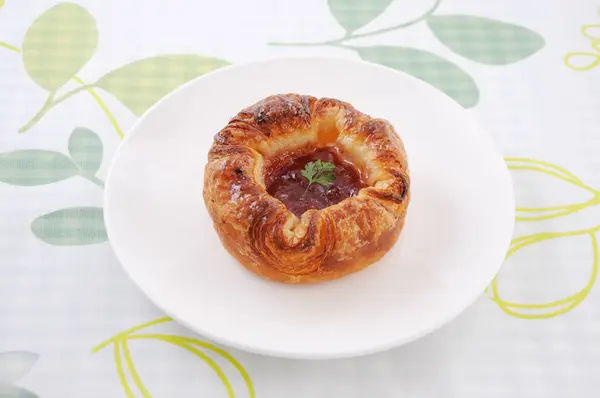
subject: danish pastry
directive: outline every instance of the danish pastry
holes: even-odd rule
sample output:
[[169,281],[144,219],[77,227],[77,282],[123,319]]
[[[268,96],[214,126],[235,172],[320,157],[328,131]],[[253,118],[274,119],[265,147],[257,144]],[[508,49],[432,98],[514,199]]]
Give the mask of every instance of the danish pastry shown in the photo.
[[374,118],[360,112],[348,103],[329,98],[318,99],[307,95],[286,94],[270,96],[239,112],[214,138],[205,170],[203,194],[206,207],[224,247],[246,268],[270,280],[287,283],[311,283],[335,279],[360,270],[377,261],[393,247],[403,227],[410,196],[410,180],[406,154],[402,140],[388,121]]

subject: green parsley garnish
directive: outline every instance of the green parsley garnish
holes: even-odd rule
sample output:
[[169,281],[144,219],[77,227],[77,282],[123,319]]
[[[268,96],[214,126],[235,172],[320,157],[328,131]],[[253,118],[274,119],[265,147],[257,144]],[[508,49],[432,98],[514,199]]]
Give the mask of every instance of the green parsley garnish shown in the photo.
[[309,182],[305,192],[309,190],[308,189],[313,183],[317,183],[322,185],[327,186],[337,178],[334,173],[335,165],[330,162],[324,162],[320,160],[315,161],[307,163],[301,173]]

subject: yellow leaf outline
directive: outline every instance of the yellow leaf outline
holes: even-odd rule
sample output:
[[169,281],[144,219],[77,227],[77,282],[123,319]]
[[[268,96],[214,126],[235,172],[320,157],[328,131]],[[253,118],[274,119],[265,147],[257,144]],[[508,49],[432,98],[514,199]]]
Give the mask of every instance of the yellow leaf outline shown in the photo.
[[[583,52],[571,52],[566,54],[564,58],[564,62],[567,67],[573,70],[578,71],[587,71],[592,69],[600,64],[600,54],[597,54],[589,52]],[[579,58],[584,57],[591,57],[593,60],[589,63],[583,66],[579,66],[571,62],[571,59],[575,57]],[[597,51],[597,45],[594,41],[591,45]]]
[[[510,248],[506,257],[507,259],[518,251],[530,245],[552,239],[567,237],[586,235],[590,236],[593,253],[593,261],[590,276],[585,287],[579,291],[565,298],[546,303],[525,304],[503,300],[500,296],[498,285],[498,275],[494,278],[488,291],[492,290],[490,299],[496,303],[506,314],[519,318],[526,319],[548,319],[568,312],[579,305],[587,296],[591,290],[597,278],[599,266],[600,258],[598,243],[595,233],[600,231],[600,225],[595,227],[587,229],[565,232],[560,232],[552,233],[548,232],[538,233],[521,237],[513,240]],[[532,310],[553,309],[557,307],[561,307],[553,311],[546,313],[527,313],[515,311],[516,310]]]
[[[146,338],[163,340],[168,341],[174,344],[192,344],[212,351],[218,354],[228,361],[240,374],[244,380],[248,389],[250,398],[255,396],[253,384],[249,375],[242,365],[230,354],[226,351],[212,344],[201,341],[196,339],[183,336],[177,336],[162,334],[148,334],[146,335],[135,335],[128,337],[131,339]],[[178,343],[172,342],[176,340]]]
[[133,362],[129,349],[127,345],[126,340],[121,340],[120,343],[123,351],[123,355],[128,366],[129,372],[137,387],[145,398],[152,398],[144,385],[141,380]]
[[128,398],[136,398],[131,390],[129,385],[123,368],[120,351],[120,345],[115,340],[114,345],[114,353],[115,363],[117,368],[117,372],[121,383]]
[[204,361],[217,375],[224,385],[228,393],[228,398],[235,398],[235,393],[231,384],[219,365],[211,358],[196,347],[207,349],[219,355],[229,362],[241,375],[247,388],[249,398],[255,398],[255,391],[251,378],[243,366],[230,354],[224,350],[212,344],[196,339],[188,337],[166,334],[132,334],[138,331],[151,326],[172,321],[170,317],[163,317],[134,327],[127,330],[114,336],[95,347],[92,352],[97,352],[111,344],[114,344],[114,353],[117,372],[120,382],[128,398],[136,398],[127,379],[121,355],[122,354],[125,360],[129,372],[133,381],[138,389],[142,394],[144,398],[151,398],[150,394],[144,385],[136,369],[127,344],[128,340],[140,339],[164,341],[180,347],[192,353]]
[[595,37],[588,33],[587,30],[590,28],[598,28],[600,31],[600,24],[587,24],[582,26],[581,25],[580,31],[581,29],[581,34],[585,37],[593,41],[595,41],[600,40],[600,37]]
[[[220,367],[213,359],[199,350],[181,341],[181,336],[169,335],[161,335],[158,334],[154,335],[134,335],[127,338],[128,340],[133,339],[153,339],[167,342],[183,348],[192,353],[204,361],[217,375],[226,388],[229,398],[235,398],[233,387]],[[137,385],[141,385],[141,381],[135,377],[136,373],[132,362],[130,368],[133,369],[132,376]]]
[[533,171],[542,173],[559,179],[583,189],[594,195],[590,199],[584,202],[570,204],[557,206],[543,207],[516,207],[517,213],[524,213],[528,214],[535,213],[539,213],[536,215],[517,215],[516,221],[528,222],[546,220],[564,216],[578,212],[592,206],[600,204],[600,191],[589,186],[571,172],[557,165],[548,162],[527,158],[518,158],[504,158],[510,170]]
[[[590,70],[600,64],[600,37],[595,37],[588,33],[588,28],[600,28],[600,24],[588,24],[580,26],[580,31],[583,37],[584,37],[590,41],[590,45],[595,52],[570,52],[565,55],[563,61],[566,66],[571,69],[577,71],[586,71]],[[574,57],[592,57],[593,61],[587,65],[581,66],[572,63],[570,59]],[[600,8],[598,11],[600,17]]]

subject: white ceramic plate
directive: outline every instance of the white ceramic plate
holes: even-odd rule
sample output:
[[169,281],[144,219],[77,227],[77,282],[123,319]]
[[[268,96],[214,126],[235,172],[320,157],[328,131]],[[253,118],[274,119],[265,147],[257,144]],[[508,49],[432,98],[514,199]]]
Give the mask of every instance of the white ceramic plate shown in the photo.
[[[211,340],[253,352],[284,357],[307,358],[328,358],[354,356],[379,351],[414,340],[454,318],[481,294],[502,263],[512,235],[514,212],[513,193],[508,171],[492,140],[457,103],[430,86],[414,78],[377,65],[354,61],[327,59],[281,59],[224,68],[185,85],[155,105],[132,129],[116,154],[106,183],[105,218],[111,244],[127,273],[154,302],[173,318]],[[333,282],[307,286],[291,286],[266,281],[248,272],[223,249],[211,223],[202,198],[203,171],[213,136],[241,109],[269,95],[290,92],[331,97],[349,102],[362,112],[389,120],[405,141],[412,177],[412,198],[404,231],[394,249],[371,268]]]

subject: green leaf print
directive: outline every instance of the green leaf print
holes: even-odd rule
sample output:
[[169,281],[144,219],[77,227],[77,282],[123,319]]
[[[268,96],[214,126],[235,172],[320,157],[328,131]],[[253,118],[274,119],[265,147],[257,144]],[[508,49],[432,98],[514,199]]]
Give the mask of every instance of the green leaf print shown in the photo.
[[38,398],[38,396],[32,392],[24,388],[14,385],[0,385],[0,398]]
[[43,150],[19,150],[0,154],[0,181],[8,184],[20,186],[35,186],[48,184],[64,180],[73,176],[78,175],[80,171],[76,164],[67,156],[58,152]]
[[136,115],[140,116],[149,108],[161,98],[182,84],[199,76],[228,64],[227,62],[219,59],[197,55],[184,54],[160,56],[139,60],[121,67],[108,73],[96,82],[95,86],[102,88],[116,97]]
[[432,15],[427,18],[427,23],[434,34],[440,41],[454,52],[466,58],[483,64],[502,65],[513,63],[528,57],[537,52],[544,47],[545,41],[538,33],[521,26],[481,17],[462,15]]
[[97,134],[91,130],[83,127],[77,127],[72,133],[69,139],[68,146],[69,154],[74,161],[84,173],[94,175],[98,170],[102,163],[103,155],[103,146],[102,142]]
[[464,107],[468,108],[477,105],[479,98],[479,90],[473,78],[457,66],[449,61],[435,54],[419,49],[404,47],[382,46],[375,46],[371,47],[354,47],[362,59],[373,62],[407,73],[424,81],[434,86],[454,99]]
[[85,9],[78,5],[71,3],[60,3],[47,11],[35,20],[29,28],[25,36],[22,49],[23,63],[28,74],[36,83],[50,92],[54,92],[70,80],[91,58],[96,48],[98,40],[98,33],[95,20]]
[[329,7],[332,14],[341,26],[349,33],[361,28],[369,23],[385,11],[386,9],[394,0],[328,0]]
[[[7,385],[17,381],[28,373],[34,365],[40,356],[35,353],[23,351],[11,351],[9,352],[4,352],[0,353],[0,385]],[[1,394],[0,397],[4,397]]]
[[107,241],[107,236],[104,224],[103,213],[103,209],[99,207],[77,207],[58,210],[39,217],[32,222],[31,229],[35,236],[41,240],[52,245],[61,246],[68,246],[87,245],[99,243]]
[[24,351],[11,351],[0,353],[0,398],[37,398],[37,395],[28,390],[13,384],[30,372],[30,371],[40,356],[36,353]]

